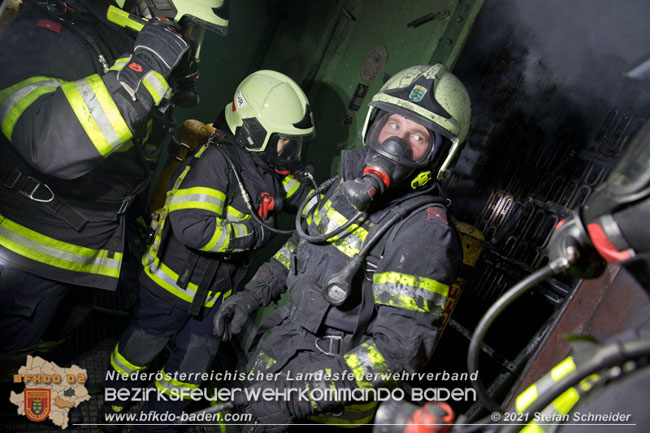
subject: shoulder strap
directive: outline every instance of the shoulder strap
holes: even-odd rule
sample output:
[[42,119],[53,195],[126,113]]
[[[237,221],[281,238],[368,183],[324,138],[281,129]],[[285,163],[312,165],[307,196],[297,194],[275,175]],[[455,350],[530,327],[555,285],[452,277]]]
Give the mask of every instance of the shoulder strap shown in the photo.
[[228,183],[226,194],[226,206],[230,204],[233,198],[238,192],[237,180],[234,177],[232,171],[237,170],[241,172],[241,159],[239,154],[236,149],[233,149],[233,145],[227,139],[227,135],[222,134],[218,136],[213,144],[230,159],[234,167],[227,161],[227,164],[229,168],[227,171]]
[[[369,242],[369,246],[364,243],[361,252],[366,257],[371,250],[379,242],[380,248],[378,249],[382,254],[389,238],[395,236],[396,230],[391,230],[401,222],[416,214],[419,210],[427,208],[433,205],[438,205],[447,206],[448,199],[438,196],[431,196],[425,195],[412,198],[403,202],[391,209],[395,216],[384,218],[381,222],[371,229],[366,238]],[[374,297],[372,291],[372,284],[362,284],[362,299],[354,332],[350,343],[350,347],[354,347],[358,345],[366,331],[372,317],[374,310]],[[373,266],[376,268],[379,258],[373,257],[376,261]],[[386,237],[387,231],[390,231],[390,235]]]

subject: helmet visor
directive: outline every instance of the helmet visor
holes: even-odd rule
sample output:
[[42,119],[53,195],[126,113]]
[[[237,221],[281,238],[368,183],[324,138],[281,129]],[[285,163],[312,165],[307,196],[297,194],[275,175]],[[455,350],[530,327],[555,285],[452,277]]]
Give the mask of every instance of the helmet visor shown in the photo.
[[[428,164],[434,151],[435,134],[416,120],[416,118],[401,114],[382,111],[372,124],[367,141],[368,146],[376,152],[402,165],[413,167],[421,167]],[[399,150],[394,144],[398,142],[402,144]]]
[[301,163],[302,145],[304,136],[290,136],[282,134],[272,134],[265,152],[267,162],[274,170],[293,172],[301,167]]
[[271,143],[275,143],[276,154],[279,161],[290,162],[299,162],[301,157],[303,137],[296,137],[274,134]]
[[219,35],[226,35],[228,30],[227,22],[222,25],[218,23],[206,21],[196,17],[192,16],[187,16],[183,18],[189,18],[194,24],[195,22],[195,27],[207,30],[211,32],[215,33]]

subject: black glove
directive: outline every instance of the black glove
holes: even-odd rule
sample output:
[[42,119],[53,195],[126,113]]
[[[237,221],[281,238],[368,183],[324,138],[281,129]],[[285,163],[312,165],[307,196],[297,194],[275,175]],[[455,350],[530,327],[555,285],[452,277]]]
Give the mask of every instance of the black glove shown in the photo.
[[[163,81],[168,79],[172,71],[181,60],[189,49],[188,43],[175,31],[173,22],[154,19],[144,25],[136,38],[132,55],[126,65],[118,72],[117,79],[134,100],[139,100],[148,109],[158,104],[164,95],[159,94],[166,92],[169,87],[166,82],[160,83],[160,77],[152,76],[152,70],[162,76]],[[143,85],[143,81],[147,82],[147,85]]]
[[259,307],[257,300],[248,292],[242,291],[231,296],[225,300],[218,310],[213,321],[213,334],[224,341],[228,341],[235,335],[239,333],[248,319]]
[[[261,432],[276,433],[286,432],[293,421],[293,417],[288,406],[288,402],[281,397],[277,398],[274,397],[267,400],[263,398],[263,393],[265,389],[269,388],[278,390],[278,394],[280,397],[286,385],[285,381],[272,382],[266,381],[255,384],[250,387],[254,392],[258,387],[260,392],[256,400],[247,400],[245,391],[235,395],[233,403],[241,409],[243,413],[251,414],[255,422],[255,433]],[[250,393],[252,396],[257,394]],[[249,431],[245,429],[242,431]]]

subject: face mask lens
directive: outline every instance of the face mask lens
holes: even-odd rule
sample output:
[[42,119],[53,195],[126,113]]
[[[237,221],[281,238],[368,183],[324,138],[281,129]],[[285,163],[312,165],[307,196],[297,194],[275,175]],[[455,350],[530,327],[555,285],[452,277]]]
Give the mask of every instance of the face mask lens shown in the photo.
[[300,159],[301,151],[301,142],[299,139],[283,137],[278,137],[277,149],[278,159],[286,161],[296,161]]
[[[418,123],[403,115],[385,112],[380,114],[372,126],[368,136],[367,145],[376,152],[381,154],[399,164],[412,167],[417,167],[426,165],[432,152],[432,134]],[[397,143],[401,144],[400,148]]]

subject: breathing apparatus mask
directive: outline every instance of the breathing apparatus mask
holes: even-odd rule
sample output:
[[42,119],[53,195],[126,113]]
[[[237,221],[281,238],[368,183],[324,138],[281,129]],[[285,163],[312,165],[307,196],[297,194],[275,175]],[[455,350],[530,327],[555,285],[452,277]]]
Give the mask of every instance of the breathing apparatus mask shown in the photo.
[[264,158],[269,166],[282,174],[286,174],[294,172],[298,170],[302,167],[301,157],[302,151],[303,137],[297,136],[286,136],[277,134],[273,134],[269,139],[269,143],[264,153]]
[[650,253],[650,231],[647,226],[650,219],[650,122],[647,122],[631,143],[627,151],[606,181],[597,188],[581,209],[575,211],[572,217],[560,222],[550,241],[549,255],[552,260],[558,257],[568,257],[572,263],[568,271],[571,275],[581,278],[594,278],[601,274],[605,266],[603,259],[613,263],[629,259],[643,253]]
[[[393,113],[382,110],[370,128],[366,144],[366,155],[364,161],[364,167],[360,177],[346,181],[343,186],[343,192],[349,203],[357,210],[365,210],[376,200],[390,189],[393,189],[411,177],[420,169],[434,165],[439,156],[442,140],[440,134],[427,128],[427,135],[419,134],[420,143],[413,145],[407,138],[404,133],[392,127]],[[412,122],[420,123],[413,117],[405,113],[395,114]]]

